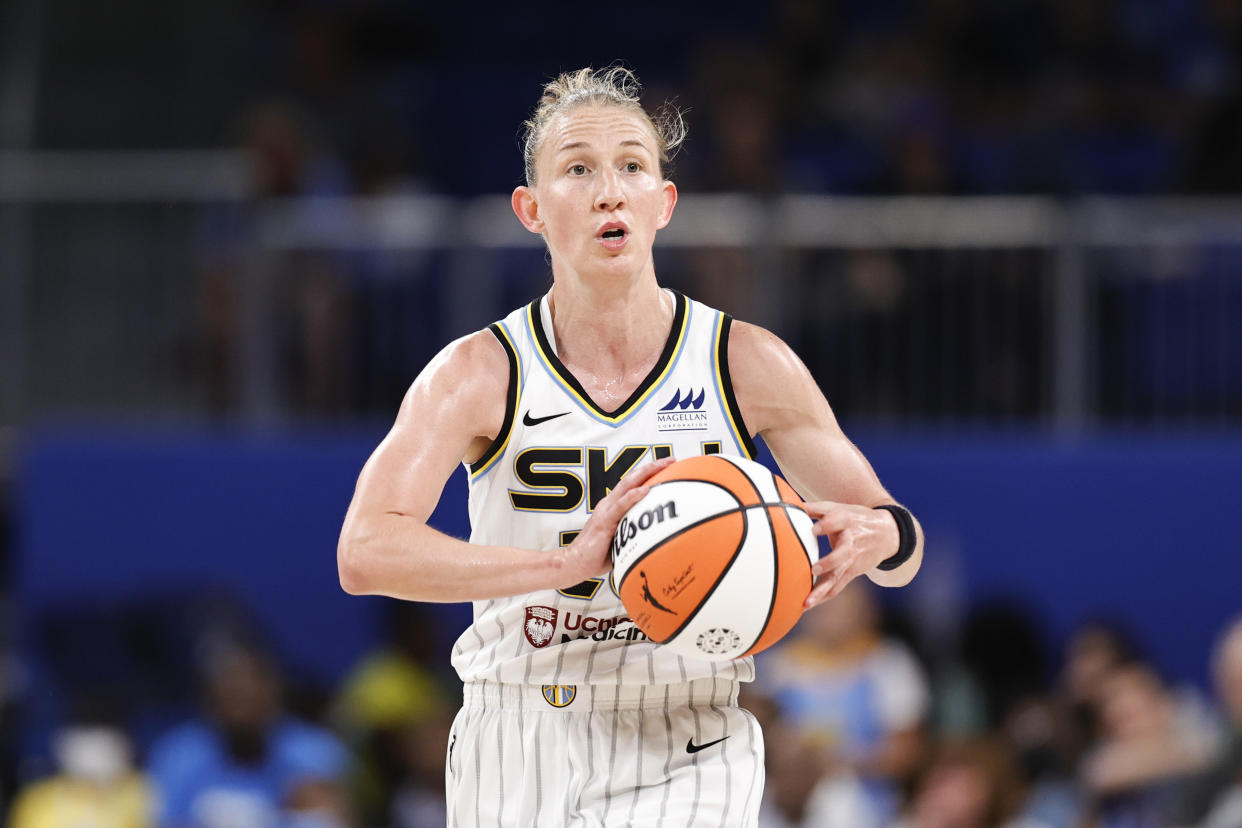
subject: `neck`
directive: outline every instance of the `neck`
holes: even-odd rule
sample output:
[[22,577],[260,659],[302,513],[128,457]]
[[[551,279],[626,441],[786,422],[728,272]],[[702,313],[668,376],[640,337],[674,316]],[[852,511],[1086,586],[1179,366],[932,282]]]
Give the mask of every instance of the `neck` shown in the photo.
[[672,320],[672,304],[668,296],[657,284],[653,273],[649,278],[628,282],[589,283],[557,280],[548,296],[559,357],[564,363],[587,363],[602,368],[629,368],[658,354],[667,338]]

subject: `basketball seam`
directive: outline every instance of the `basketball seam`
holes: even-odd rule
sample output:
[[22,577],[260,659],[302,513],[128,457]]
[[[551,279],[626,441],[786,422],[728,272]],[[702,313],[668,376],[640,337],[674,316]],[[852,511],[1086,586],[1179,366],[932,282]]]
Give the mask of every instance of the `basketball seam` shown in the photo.
[[[743,513],[750,509],[765,509],[777,507],[797,508],[805,513],[800,507],[786,502],[766,503],[743,505],[738,501],[739,505],[722,512],[705,517],[685,526],[657,542],[633,561],[622,580],[621,587],[635,566],[660,548],[689,531],[715,519],[739,512]],[[709,481],[699,480],[666,482],[691,482],[718,485]],[[653,486],[652,490],[659,487],[662,483]]]
[[754,507],[742,507],[733,511],[741,512],[743,520],[742,534],[737,545],[728,562],[722,569],[712,585],[699,601],[680,626],[661,643],[666,643],[677,638],[694,619],[708,602],[737,560],[749,534],[749,522],[745,514],[746,510]]
[[775,526],[771,516],[771,508],[764,506],[763,513],[768,525],[772,545],[771,549],[773,559],[772,563],[773,577],[769,603],[764,622],[760,625],[759,632],[748,646],[741,651],[740,655],[746,655],[762,638],[770,623],[780,585],[780,555],[775,530]]
[[[718,457],[732,465],[739,471],[740,471],[752,488],[756,496],[761,501],[765,500],[763,494],[746,469],[736,463],[732,462],[727,455],[711,455]],[[779,487],[776,487],[777,492],[779,496]],[[770,470],[763,468],[771,474]]]
[[[775,532],[771,522],[770,509],[784,507],[799,508],[795,505],[783,501],[777,503],[755,504],[740,506],[725,512],[718,513],[688,525],[658,542],[645,552],[632,563],[620,586],[623,590],[625,582],[640,562],[665,545],[688,531],[718,518],[740,512],[743,516],[743,529],[741,538],[729,560],[721,570],[711,588],[707,591],[687,617],[668,637],[655,643],[665,644],[676,638],[697,615],[705,605],[735,564],[749,534],[749,523],[745,513],[749,510],[762,509],[769,524],[770,535],[773,543],[774,567],[774,578],[772,594],[767,614],[759,634],[748,647],[753,647],[765,631],[770,620],[775,601],[777,579],[779,575],[779,556],[776,546]],[[697,480],[693,482],[710,482]]]
[[675,478],[677,479],[659,481],[651,486],[649,492],[657,489],[662,486],[678,483],[695,483],[713,486],[724,491],[732,497],[736,503],[738,508],[744,506],[742,502],[734,492],[726,486],[718,482],[699,478]]
[[[729,570],[736,558],[747,535],[747,522],[745,518],[745,510],[756,507],[739,505],[727,511],[714,514],[699,520],[680,529],[676,532],[662,539],[633,561],[618,588],[624,589],[624,585],[630,575],[642,561],[675,539],[696,528],[719,518],[736,513],[743,513],[743,526],[742,537],[737,548],[717,579],[717,584]],[[659,643],[664,643],[676,636],[681,630],[680,626],[675,632]],[[699,603],[700,608],[711,593],[710,590]]]
[[[617,592],[624,588],[624,583],[641,562],[670,542],[701,525],[736,512],[743,513],[742,535],[731,556],[711,586],[681,624],[670,635],[655,643],[666,644],[677,638],[697,616],[735,564],[749,535],[749,520],[745,514],[748,509],[761,508],[768,523],[773,559],[773,582],[769,604],[765,618],[757,635],[742,653],[747,653],[763,636],[771,622],[778,590],[780,557],[770,509],[780,507],[796,537],[797,531],[784,509],[795,508],[811,517],[802,506],[782,500],[772,503],[766,502],[764,495],[746,469],[730,460],[727,455],[713,455],[729,463],[741,473],[760,502],[756,504],[743,504],[740,498],[728,487],[714,481],[688,477],[658,482],[651,487],[652,491],[665,484],[689,482],[711,485],[728,493],[737,504],[734,508],[699,520],[660,540],[631,563]],[[772,478],[773,486],[779,496],[781,490],[772,471],[764,468]]]
[[630,565],[625,576],[620,584],[615,583],[615,568],[610,574],[610,579],[613,579],[613,591],[619,595],[626,579],[638,564],[660,548],[685,533],[701,525],[724,515],[728,515],[746,508],[741,501],[729,488],[713,481],[691,478],[681,478],[674,480],[662,481],[650,487],[652,492],[666,484],[689,482],[713,486],[720,489],[732,497],[736,505],[727,511],[717,513],[700,519],[683,527],[676,532],[662,539],[635,559]]
[[[750,654],[751,650],[755,647],[767,632],[772,620],[776,597],[779,591],[780,565],[780,554],[775,535],[775,528],[770,508],[767,513],[773,537],[773,552],[777,559],[774,567],[775,573],[772,592],[772,601],[769,607],[768,615],[762,628],[755,640],[743,653],[743,655]],[[780,511],[794,537],[801,543],[801,538],[786,509],[793,504],[783,503]]]

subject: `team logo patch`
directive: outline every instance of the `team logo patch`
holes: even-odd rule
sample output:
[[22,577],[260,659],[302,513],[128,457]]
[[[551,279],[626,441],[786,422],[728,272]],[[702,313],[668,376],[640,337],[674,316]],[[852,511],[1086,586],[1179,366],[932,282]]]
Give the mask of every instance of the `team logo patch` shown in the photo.
[[542,694],[546,701],[552,706],[558,708],[562,708],[567,706],[573,702],[576,697],[577,690],[576,685],[542,685]]
[[707,430],[709,425],[708,412],[702,410],[705,398],[705,387],[696,391],[691,388],[684,392],[680,389],[675,390],[673,397],[656,413],[657,429],[662,432],[676,431]]
[[558,614],[558,609],[544,606],[527,606],[526,615],[523,631],[528,642],[536,648],[543,648],[551,641],[555,631]]

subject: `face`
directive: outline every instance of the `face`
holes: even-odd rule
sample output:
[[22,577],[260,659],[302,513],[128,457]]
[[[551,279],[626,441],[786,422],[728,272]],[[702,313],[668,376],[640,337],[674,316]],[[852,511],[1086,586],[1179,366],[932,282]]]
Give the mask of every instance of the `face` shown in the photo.
[[989,795],[988,782],[985,776],[979,769],[963,764],[947,764],[936,768],[930,774],[915,802],[916,824],[923,828],[966,828],[986,825]]
[[676,201],[676,186],[662,178],[655,135],[645,117],[615,105],[584,105],[566,111],[551,122],[536,155],[536,184],[514,190],[512,207],[527,229],[543,235],[552,255],[554,274],[567,268],[581,275],[634,273],[650,266],[651,248],[657,231],[667,225]]

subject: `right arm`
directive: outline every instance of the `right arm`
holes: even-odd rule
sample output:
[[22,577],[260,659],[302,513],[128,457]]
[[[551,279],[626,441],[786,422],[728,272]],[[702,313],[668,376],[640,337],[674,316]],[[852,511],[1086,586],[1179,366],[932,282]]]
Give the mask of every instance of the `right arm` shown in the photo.
[[481,331],[451,343],[424,369],[407,393],[392,429],[365,464],[343,524],[336,554],[341,587],[350,594],[379,594],[407,600],[450,602],[478,600],[570,586],[609,570],[608,547],[620,517],[647,492],[640,483],[666,463],[652,464],[631,474],[601,502],[577,539],[569,547],[547,550],[477,545],[445,535],[426,524],[457,464],[481,457],[502,427],[509,369],[507,355],[490,331]]

